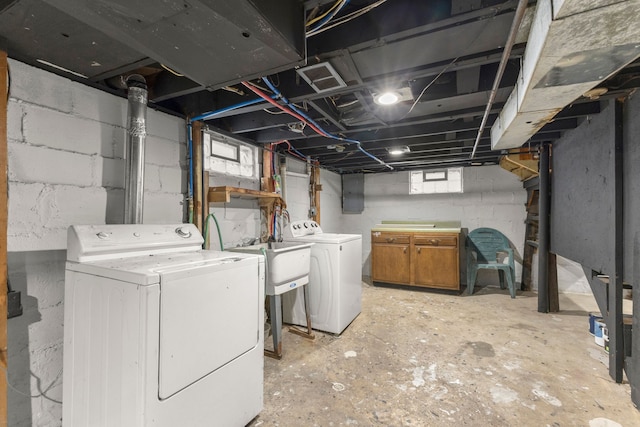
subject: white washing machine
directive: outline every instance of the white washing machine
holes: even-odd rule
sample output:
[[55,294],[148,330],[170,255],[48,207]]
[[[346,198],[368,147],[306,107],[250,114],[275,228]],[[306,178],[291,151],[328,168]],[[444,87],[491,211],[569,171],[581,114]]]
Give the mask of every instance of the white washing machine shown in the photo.
[[[358,234],[347,234],[325,233],[315,221],[293,221],[283,232],[284,241],[315,243],[311,248],[311,262],[308,288],[311,322],[314,329],[339,335],[358,315],[361,311],[362,279],[362,236]],[[303,291],[299,289],[283,295],[283,318],[285,322],[297,325],[306,326]]]
[[143,427],[208,426],[245,426],[261,411],[263,403],[264,277],[264,258],[256,255],[201,250],[202,237],[195,226],[188,224],[166,225],[135,225],[73,226],[69,228],[65,286],[64,327],[63,421],[64,427],[125,426]]

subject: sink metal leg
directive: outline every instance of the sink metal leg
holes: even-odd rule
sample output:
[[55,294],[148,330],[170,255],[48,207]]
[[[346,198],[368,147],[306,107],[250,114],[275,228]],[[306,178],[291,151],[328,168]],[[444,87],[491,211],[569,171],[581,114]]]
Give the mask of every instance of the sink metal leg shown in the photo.
[[281,297],[280,295],[268,295],[269,303],[271,326],[273,341],[273,351],[265,349],[264,352],[265,355],[279,360],[282,358],[282,320]]
[[309,339],[315,339],[315,335],[313,333],[311,323],[311,319],[309,301],[309,296],[308,285],[303,287],[305,312],[307,325],[307,331],[305,332],[299,329],[294,327],[290,327],[289,332],[296,334]]

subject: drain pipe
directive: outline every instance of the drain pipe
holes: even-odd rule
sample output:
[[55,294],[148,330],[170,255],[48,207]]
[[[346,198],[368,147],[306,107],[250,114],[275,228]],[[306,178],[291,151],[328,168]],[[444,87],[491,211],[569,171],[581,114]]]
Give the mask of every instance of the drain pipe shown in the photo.
[[526,11],[528,3],[528,0],[519,0],[519,1],[506,43],[504,47],[502,55],[490,95],[473,147],[470,159],[474,158],[483,132],[498,91],[500,82],[504,72],[521,23]]
[[148,96],[146,83],[144,77],[136,74],[130,76],[125,80],[128,88],[128,105],[125,176],[124,224],[137,224],[142,223],[143,211],[144,172],[145,156],[146,122],[147,101]]

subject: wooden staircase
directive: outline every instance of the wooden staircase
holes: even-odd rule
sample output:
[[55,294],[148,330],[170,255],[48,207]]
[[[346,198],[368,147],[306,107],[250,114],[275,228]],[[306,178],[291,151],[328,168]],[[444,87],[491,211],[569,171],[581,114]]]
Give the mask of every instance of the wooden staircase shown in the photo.
[[517,175],[522,182],[538,176],[538,161],[534,154],[530,152],[523,152],[519,149],[511,149],[508,154],[501,157],[500,162],[500,166],[504,169]]
[[[500,166],[504,169],[517,175],[523,183],[527,193],[524,245],[522,277],[521,282],[521,289],[526,291],[533,289],[532,278],[533,257],[538,248],[539,218],[539,184],[538,180],[539,170],[538,159],[531,151],[524,152],[520,149],[514,149],[500,159]],[[549,261],[549,302],[551,312],[559,311],[556,255],[550,252],[548,257]]]

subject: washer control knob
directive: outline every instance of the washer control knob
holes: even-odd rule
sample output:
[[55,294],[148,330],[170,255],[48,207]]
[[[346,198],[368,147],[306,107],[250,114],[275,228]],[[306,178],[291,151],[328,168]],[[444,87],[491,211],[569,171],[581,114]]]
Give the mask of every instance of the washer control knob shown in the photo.
[[95,235],[100,239],[109,239],[109,234],[105,232],[100,232]]
[[178,227],[175,231],[177,235],[183,238],[187,238],[191,237],[191,233],[187,228],[183,227]]
[[307,222],[305,222],[304,225],[305,228],[309,228],[309,226]]

